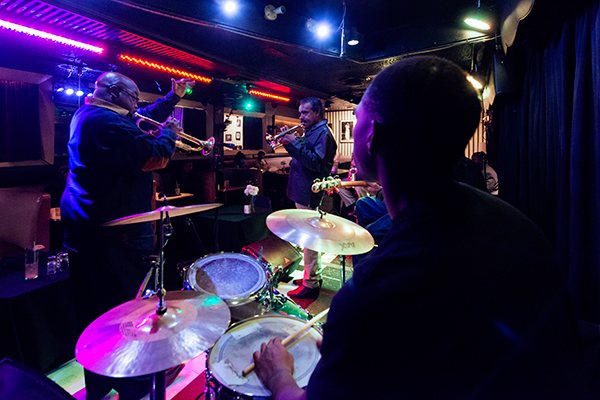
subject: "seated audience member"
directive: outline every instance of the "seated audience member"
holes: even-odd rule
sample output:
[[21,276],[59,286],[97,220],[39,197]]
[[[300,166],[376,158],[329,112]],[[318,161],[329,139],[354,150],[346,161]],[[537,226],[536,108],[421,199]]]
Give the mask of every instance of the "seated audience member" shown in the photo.
[[[582,386],[578,338],[565,285],[548,241],[537,226],[514,207],[473,187],[453,181],[452,173],[479,121],[480,105],[476,91],[467,80],[465,71],[449,61],[429,55],[403,59],[380,72],[368,88],[356,110],[357,122],[354,131],[354,156],[362,178],[381,183],[392,226],[379,247],[355,267],[353,276],[334,297],[324,327],[320,359],[305,390],[299,388],[293,376],[293,358],[278,338],[271,340],[254,353],[257,375],[276,399],[567,399],[587,399],[587,389]],[[418,150],[427,147],[433,154],[425,159]]]
[[269,165],[265,157],[266,157],[266,153],[262,150],[260,150],[257,154],[258,163],[258,167],[263,173],[269,171]]
[[193,163],[191,160],[187,160],[180,164],[178,170],[171,175],[165,189],[167,194],[171,194],[176,193],[176,188],[179,188],[181,193],[190,193],[198,197],[203,191],[203,183],[200,175],[193,170]]
[[491,167],[489,165],[487,161],[487,156],[485,152],[477,152],[472,155],[471,159],[477,166],[481,172],[484,178],[488,192],[493,195],[498,195],[498,177],[496,171]]
[[234,159],[234,168],[247,168],[245,160],[245,154],[241,151],[239,151],[235,154]]
[[486,191],[486,186],[485,181],[482,176],[480,168],[470,159],[464,156],[462,156],[460,161],[455,165],[453,172],[453,177],[456,181],[464,183],[481,190]]

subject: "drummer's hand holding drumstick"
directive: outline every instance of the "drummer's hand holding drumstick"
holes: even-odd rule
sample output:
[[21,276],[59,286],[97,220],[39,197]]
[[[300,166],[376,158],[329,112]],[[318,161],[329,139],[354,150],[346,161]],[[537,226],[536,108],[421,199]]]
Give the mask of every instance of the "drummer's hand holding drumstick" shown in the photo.
[[293,377],[294,367],[294,358],[282,344],[281,338],[277,337],[266,343],[262,343],[261,347],[261,351],[256,351],[253,355],[255,366],[255,372],[261,381],[272,394],[274,400],[283,399],[289,400],[305,398],[305,391],[299,387]]

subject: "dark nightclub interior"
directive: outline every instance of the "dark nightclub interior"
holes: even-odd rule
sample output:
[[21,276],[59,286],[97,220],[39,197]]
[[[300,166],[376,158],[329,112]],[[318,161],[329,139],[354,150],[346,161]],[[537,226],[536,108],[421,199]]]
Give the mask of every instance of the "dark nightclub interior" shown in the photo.
[[[475,88],[481,109],[479,121],[453,177],[514,207],[537,225],[549,242],[568,300],[570,322],[576,326],[582,386],[600,397],[600,173],[600,84],[600,2],[596,0],[467,0],[421,2],[370,0],[309,0],[278,4],[263,0],[0,0],[0,301],[8,318],[0,330],[0,393],[14,399],[134,399],[265,398],[272,393],[258,380],[263,367],[245,378],[227,371],[252,362],[252,356],[233,367],[233,338],[254,332],[254,324],[276,330],[310,330],[290,350],[295,357],[298,384],[311,399],[325,378],[308,383],[314,365],[300,357],[321,358],[314,343],[328,337],[326,312],[339,291],[354,283],[354,267],[378,250],[393,219],[384,183],[361,177],[358,145],[376,143],[371,135],[367,143],[357,107],[380,72],[416,56],[435,56],[460,66]],[[124,146],[111,154],[115,140],[85,142],[84,130],[93,131],[95,108],[118,120],[152,147],[152,157],[141,158],[138,148]],[[317,156],[322,173],[294,193],[303,156],[325,142],[304,147],[314,129],[321,129],[330,141]],[[151,228],[153,249],[145,252],[142,270],[117,278],[132,262],[121,246]],[[409,155],[436,165],[443,134],[427,132]],[[431,127],[455,109],[441,99],[430,98],[421,125]],[[90,190],[82,187],[87,153],[94,145],[103,161]],[[496,244],[470,253],[482,270],[503,260]],[[360,198],[372,198],[387,219],[361,220]],[[429,396],[429,390],[408,398],[488,398],[477,388],[465,395]],[[151,387],[131,395],[120,382],[134,387],[139,376],[150,376]],[[389,327],[395,326],[393,309],[411,301],[410,290],[389,306]],[[93,380],[112,379],[111,391],[92,393]],[[85,215],[106,227],[93,229],[73,215]],[[365,387],[357,389],[355,398],[377,398]],[[129,279],[128,294],[117,296],[120,281]],[[129,179],[125,169],[139,162],[137,177]],[[35,257],[37,272],[24,271],[30,257]],[[259,341],[242,348],[249,354],[261,348]],[[80,264],[104,274],[77,273]],[[360,377],[364,386],[374,385],[378,377]],[[318,252],[319,276],[309,266]],[[523,391],[520,398],[537,399],[539,393]],[[435,196],[444,200],[448,189],[440,186]],[[306,99],[317,98],[322,106],[320,111]],[[386,128],[402,132],[404,124]],[[230,384],[228,378],[251,383]],[[316,375],[325,376],[322,362]],[[270,330],[259,339],[268,342]]]

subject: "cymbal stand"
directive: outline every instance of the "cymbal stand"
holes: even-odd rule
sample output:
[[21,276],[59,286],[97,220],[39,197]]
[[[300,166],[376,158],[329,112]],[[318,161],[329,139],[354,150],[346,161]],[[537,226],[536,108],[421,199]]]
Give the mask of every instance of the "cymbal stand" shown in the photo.
[[345,255],[340,255],[341,276],[341,286],[343,286],[345,282]]
[[[158,264],[156,268],[155,281],[155,285],[158,302],[156,309],[156,314],[160,316],[164,315],[167,310],[164,298],[166,294],[164,287],[164,250],[169,237],[172,233],[172,228],[167,211],[161,211],[159,222],[159,251]],[[150,400],[166,400],[166,371],[160,371],[153,374],[150,389]],[[164,200],[166,206],[166,194]]]

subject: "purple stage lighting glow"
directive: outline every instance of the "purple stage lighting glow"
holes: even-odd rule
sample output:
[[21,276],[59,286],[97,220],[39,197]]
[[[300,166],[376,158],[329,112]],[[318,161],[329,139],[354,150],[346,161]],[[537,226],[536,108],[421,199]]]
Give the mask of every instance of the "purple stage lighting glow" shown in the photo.
[[105,50],[103,48],[84,43],[69,39],[59,36],[34,29],[12,23],[0,19],[0,27],[22,33],[53,41],[59,43],[76,47],[82,49],[94,52],[100,54]]

